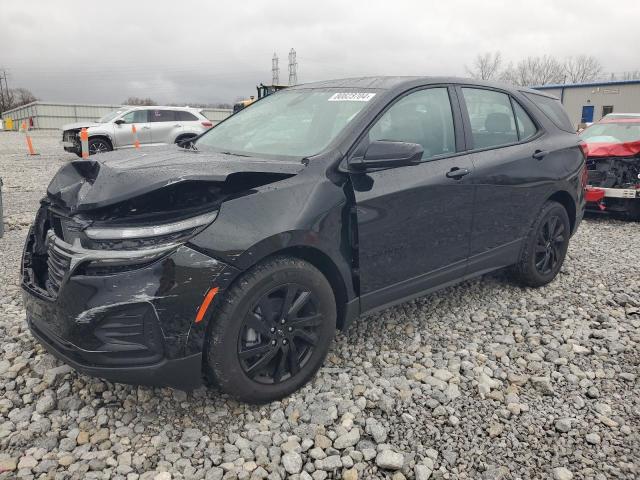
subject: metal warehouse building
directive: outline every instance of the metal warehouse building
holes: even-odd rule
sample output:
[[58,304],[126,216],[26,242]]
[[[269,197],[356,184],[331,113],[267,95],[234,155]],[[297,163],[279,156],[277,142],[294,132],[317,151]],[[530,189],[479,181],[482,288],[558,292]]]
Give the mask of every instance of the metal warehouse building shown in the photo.
[[[2,113],[2,120],[6,121],[10,117],[13,121],[13,129],[18,130],[22,122],[26,121],[32,129],[59,129],[64,125],[68,123],[87,121],[93,122],[112,111],[123,107],[123,105],[85,104],[76,104],[54,103],[37,101]],[[202,112],[208,119],[215,123],[219,122],[231,114],[233,110],[225,109],[203,108]]]
[[598,121],[605,115],[612,112],[621,113],[640,113],[640,80],[630,80],[626,81],[615,81],[572,84],[544,85],[534,88],[556,96],[561,100],[572,122],[577,129],[578,124]]

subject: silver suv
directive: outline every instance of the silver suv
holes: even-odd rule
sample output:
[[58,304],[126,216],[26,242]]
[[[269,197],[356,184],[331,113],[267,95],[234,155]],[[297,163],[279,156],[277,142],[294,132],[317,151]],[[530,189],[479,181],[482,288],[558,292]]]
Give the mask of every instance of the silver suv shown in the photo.
[[132,124],[136,126],[138,140],[141,146],[177,143],[193,138],[212,127],[213,123],[202,114],[200,109],[185,107],[129,107],[125,106],[104,116],[95,123],[83,122],[64,125],[62,143],[65,151],[81,155],[81,148],[79,135],[82,128],[87,128],[89,136],[89,154],[94,154],[134,146],[134,139],[132,129]]

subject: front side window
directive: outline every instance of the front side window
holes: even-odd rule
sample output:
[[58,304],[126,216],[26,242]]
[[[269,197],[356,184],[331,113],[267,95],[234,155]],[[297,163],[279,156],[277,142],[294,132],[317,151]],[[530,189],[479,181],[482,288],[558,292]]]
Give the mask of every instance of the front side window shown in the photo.
[[496,147],[511,144],[518,142],[518,134],[509,95],[503,93],[490,90],[464,87],[462,90],[470,121],[473,141],[473,149]]
[[353,92],[334,89],[284,90],[266,97],[241,110],[200,137],[196,143],[196,148],[211,148],[218,151],[247,156],[293,157],[300,158],[314,155],[322,152],[368,104],[376,95],[375,90]]
[[420,144],[424,150],[422,159],[426,159],[455,152],[455,140],[453,116],[447,89],[438,87],[418,91],[405,96],[393,105],[374,125],[369,132],[369,141],[381,140],[414,143]]
[[135,110],[126,114],[122,118],[126,124],[143,123],[148,123],[147,114],[147,110]]
[[176,120],[176,112],[172,110],[150,110],[149,113],[150,117],[149,122],[170,122]]

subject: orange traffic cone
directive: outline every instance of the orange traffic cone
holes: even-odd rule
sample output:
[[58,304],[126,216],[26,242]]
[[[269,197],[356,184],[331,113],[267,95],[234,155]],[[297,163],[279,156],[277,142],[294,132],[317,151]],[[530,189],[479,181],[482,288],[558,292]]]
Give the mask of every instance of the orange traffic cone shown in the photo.
[[89,155],[88,138],[88,133],[87,128],[82,128],[80,133],[81,145],[81,157],[84,159],[88,159]]
[[25,133],[27,146],[28,147],[29,155],[34,156],[39,154],[35,152],[31,138],[28,132],[28,128],[27,123],[26,121],[23,121],[21,125],[21,130]]
[[140,148],[140,143],[137,136],[137,130],[135,124],[132,124],[132,131],[134,143],[134,147],[138,149]]

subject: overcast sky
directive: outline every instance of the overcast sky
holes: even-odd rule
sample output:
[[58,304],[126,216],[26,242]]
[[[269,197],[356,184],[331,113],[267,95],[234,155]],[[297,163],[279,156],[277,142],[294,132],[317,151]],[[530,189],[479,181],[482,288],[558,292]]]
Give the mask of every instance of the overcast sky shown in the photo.
[[102,2],[37,0],[21,1],[0,0],[0,67],[7,70],[10,87],[25,87],[45,101],[119,103],[130,96],[148,96],[159,102],[229,102],[255,93],[255,84],[271,82],[271,57],[276,51],[280,58],[280,80],[288,80],[287,55],[292,46],[297,52],[299,82],[360,75],[462,75],[478,53],[499,50],[507,60],[516,61],[524,56],[550,54],[560,57],[585,53],[598,57],[606,71],[620,72],[640,69],[640,0],[540,0],[533,2],[486,0],[393,0],[257,1],[253,0],[215,1],[106,0]]

